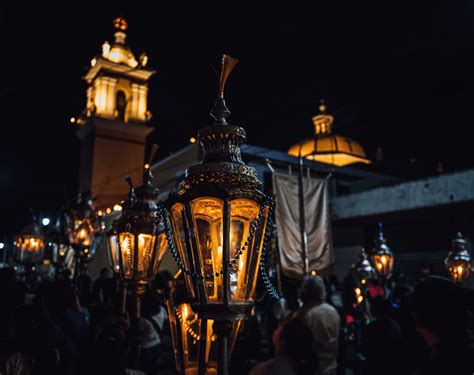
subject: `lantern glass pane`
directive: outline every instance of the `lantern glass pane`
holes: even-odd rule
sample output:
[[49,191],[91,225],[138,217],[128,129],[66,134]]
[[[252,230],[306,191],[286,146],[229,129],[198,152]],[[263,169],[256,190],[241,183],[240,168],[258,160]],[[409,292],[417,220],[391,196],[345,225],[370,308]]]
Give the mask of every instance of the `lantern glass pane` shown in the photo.
[[153,267],[153,273],[155,276],[158,271],[161,261],[163,258],[165,254],[168,247],[167,248],[167,243],[166,234],[163,232],[158,235],[157,239],[157,253]]
[[119,241],[120,249],[122,260],[121,264],[123,268],[122,273],[123,271],[123,277],[127,279],[132,277],[133,273],[133,255],[134,251],[133,251],[135,243],[135,239],[133,234],[128,232],[119,233]]
[[461,283],[469,277],[471,273],[471,263],[463,260],[453,260],[445,262],[449,273],[452,280],[457,283]]
[[71,243],[76,245],[87,246],[91,246],[94,234],[94,230],[92,225],[88,219],[75,219],[74,222],[72,234],[70,239]]
[[376,271],[379,276],[386,277],[386,278],[390,277],[393,267],[393,258],[390,254],[380,254],[374,254],[373,253],[372,258],[375,268]]
[[156,236],[148,234],[139,234],[138,237],[138,276],[146,278],[150,275],[153,268],[152,259]]
[[[171,213],[171,220],[175,243],[181,259],[187,269],[192,269],[185,238],[184,223],[183,224],[184,207],[182,204],[178,203],[172,206]],[[191,298],[195,296],[192,281],[189,275],[185,275],[185,280],[188,292],[191,294]]]
[[[256,238],[255,235],[248,241],[251,223],[257,220],[259,211],[259,206],[255,201],[244,199],[238,199],[230,202],[230,236],[229,240],[230,246],[230,256],[231,260],[236,260],[237,271],[230,275],[230,285],[231,299],[236,301],[240,300],[245,301],[249,287],[250,277],[252,259],[259,256],[254,251],[260,252],[260,246],[255,249],[254,242]],[[258,271],[258,267],[254,267],[254,271]],[[258,261],[254,264],[258,266]],[[257,236],[259,231],[256,231]]]
[[118,238],[116,234],[114,234],[109,236],[109,252],[112,265],[112,268],[115,274],[120,272],[120,256],[119,252],[120,250]]
[[[220,272],[223,268],[223,238],[222,229],[223,207],[223,201],[215,198],[204,197],[195,199],[191,203],[191,207],[196,233],[200,265],[203,274],[215,274]],[[210,302],[218,302],[223,300],[224,293],[223,288],[223,277],[215,277],[205,281],[205,287],[206,299]]]

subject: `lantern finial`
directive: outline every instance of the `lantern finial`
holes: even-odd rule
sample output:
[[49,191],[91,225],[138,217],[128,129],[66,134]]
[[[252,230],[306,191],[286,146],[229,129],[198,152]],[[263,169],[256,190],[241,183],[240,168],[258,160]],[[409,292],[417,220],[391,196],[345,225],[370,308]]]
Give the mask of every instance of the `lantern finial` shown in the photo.
[[223,55],[222,64],[219,82],[219,90],[217,99],[216,99],[214,107],[211,112],[211,116],[215,119],[215,124],[222,125],[227,125],[226,118],[230,116],[230,112],[225,103],[224,96],[224,90],[226,82],[230,74],[239,60],[233,58],[228,55]]

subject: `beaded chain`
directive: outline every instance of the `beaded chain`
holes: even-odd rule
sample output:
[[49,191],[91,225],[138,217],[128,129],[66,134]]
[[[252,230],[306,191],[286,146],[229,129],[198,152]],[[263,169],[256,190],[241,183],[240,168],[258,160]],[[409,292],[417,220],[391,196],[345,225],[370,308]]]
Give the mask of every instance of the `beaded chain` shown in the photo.
[[[193,272],[185,266],[176,247],[169,221],[163,202],[159,202],[158,209],[158,218],[163,224],[164,230],[170,251],[179,268],[186,274],[198,280],[211,280],[225,274],[226,270],[221,270],[220,272],[204,274]],[[238,261],[243,252],[247,250],[256,230],[263,221],[266,207],[268,207],[269,212],[268,221],[272,218],[273,202],[272,198],[267,198],[262,206],[260,207],[257,219],[250,224],[249,233],[246,240],[240,250],[233,255],[231,260],[229,260],[227,267],[230,274],[237,272],[238,268]],[[278,293],[272,284],[265,267],[266,257],[266,249],[271,232],[269,225],[266,225],[260,261],[260,268],[265,286],[272,296],[279,300]]]

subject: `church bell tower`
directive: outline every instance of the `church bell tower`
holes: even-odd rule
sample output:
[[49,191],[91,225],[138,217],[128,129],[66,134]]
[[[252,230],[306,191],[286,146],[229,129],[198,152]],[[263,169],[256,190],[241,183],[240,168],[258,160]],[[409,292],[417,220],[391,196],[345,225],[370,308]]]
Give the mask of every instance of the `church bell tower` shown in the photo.
[[96,206],[102,208],[112,207],[124,199],[129,189],[123,179],[125,175],[130,175],[135,186],[141,183],[147,135],[153,130],[149,123],[151,115],[147,107],[148,81],[155,72],[148,67],[148,57],[144,52],[137,60],[126,41],[128,25],[124,18],[118,18],[113,21],[115,31],[113,43],[103,42],[101,53],[91,60],[90,68],[83,79],[88,83],[86,108],[76,122],[80,127],[77,134],[81,141],[80,191],[90,190],[97,197]]

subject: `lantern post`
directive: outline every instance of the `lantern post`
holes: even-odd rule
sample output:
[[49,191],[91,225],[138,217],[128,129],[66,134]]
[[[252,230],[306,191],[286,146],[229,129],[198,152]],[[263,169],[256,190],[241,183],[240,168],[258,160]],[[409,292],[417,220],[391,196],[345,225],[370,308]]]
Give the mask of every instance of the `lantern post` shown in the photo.
[[[228,341],[233,321],[246,319],[254,308],[254,294],[259,265],[264,270],[264,259],[263,252],[269,235],[267,222],[272,208],[272,201],[264,195],[254,168],[248,166],[242,161],[240,147],[247,139],[244,128],[228,124],[226,120],[230,114],[224,99],[225,82],[238,60],[224,54],[222,65],[218,96],[211,114],[215,123],[198,131],[198,140],[203,150],[204,158],[201,164],[189,167],[182,182],[164,203],[162,213],[171,252],[183,272],[187,293],[193,301],[191,307],[203,319],[212,319],[218,343],[218,353],[217,374],[228,374]],[[262,278],[271,292],[276,293],[265,273]]]
[[114,271],[118,273],[122,281],[122,308],[126,308],[125,297],[127,289],[131,291],[133,298],[133,303],[131,307],[132,325],[135,343],[135,367],[139,364],[140,349],[138,341],[141,300],[145,292],[148,283],[154,280],[167,246],[166,238],[163,231],[163,227],[158,219],[158,201],[159,191],[153,184],[151,171],[147,167],[144,172],[143,185],[134,189],[129,176],[127,180],[130,186],[130,192],[120,218],[114,222],[108,236],[110,253]]
[[31,281],[31,277],[35,267],[42,260],[46,242],[44,233],[39,224],[35,220],[32,224],[25,226],[16,237],[14,242],[16,249],[16,261],[24,266],[25,270],[25,275],[27,282]]

